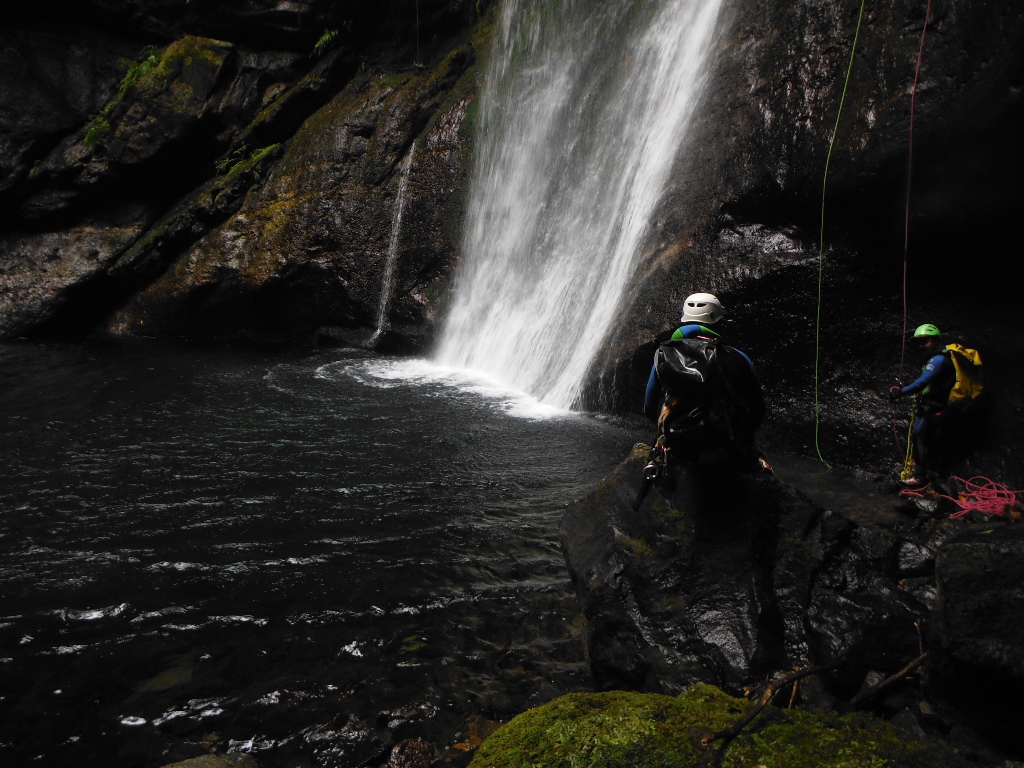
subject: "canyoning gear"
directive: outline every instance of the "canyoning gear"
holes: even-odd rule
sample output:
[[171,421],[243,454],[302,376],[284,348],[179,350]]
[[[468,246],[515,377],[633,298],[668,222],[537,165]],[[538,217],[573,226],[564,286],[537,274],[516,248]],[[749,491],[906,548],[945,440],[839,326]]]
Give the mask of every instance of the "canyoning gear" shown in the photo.
[[956,372],[948,354],[944,352],[931,356],[923,367],[921,377],[901,389],[901,395],[915,395],[909,438],[913,447],[908,446],[902,479],[921,476],[908,468],[913,460],[924,470],[938,471],[944,461],[943,442],[945,430],[946,410],[949,394],[956,380]]
[[906,447],[903,467],[900,474],[900,482],[904,482],[906,479],[916,475],[916,465],[913,459],[914,447],[913,434],[913,420],[911,420],[908,430]]
[[894,385],[889,388],[888,393],[888,397],[890,402],[894,402],[899,399],[903,396],[902,388],[898,385]]
[[681,318],[681,323],[700,323],[713,324],[723,317],[723,308],[717,297],[708,293],[695,293],[685,299],[683,312]]
[[948,402],[951,407],[961,411],[967,411],[974,405],[978,397],[982,394],[984,383],[981,357],[979,351],[956,344],[948,344],[945,349],[955,369],[955,382],[949,392]]
[[[664,392],[658,383],[656,365],[652,365],[645,392],[644,413],[651,421],[657,421],[660,415]],[[719,334],[703,325],[697,324],[686,324],[676,329],[671,336],[671,340],[677,340],[685,338],[703,338],[707,339],[720,338]]]
[[930,356],[922,368],[922,373],[914,382],[901,388],[901,396],[917,394],[921,394],[921,406],[931,410],[943,408],[948,402],[950,392],[956,381],[956,369],[948,354],[943,351]]
[[695,337],[668,341],[656,351],[654,368],[658,386],[666,393],[658,421],[659,434],[680,460],[693,463],[716,452],[726,454],[742,467],[751,464],[754,432],[764,419],[767,410],[751,360],[742,352],[721,342],[718,338]]
[[[983,372],[980,352],[957,344],[949,344],[937,354],[932,355],[923,367],[921,376],[914,382],[898,390],[899,394],[890,391],[893,397],[912,394],[917,396],[911,426],[912,452],[909,446],[902,476],[906,479],[910,474],[909,466],[913,455],[921,467],[927,470],[942,472],[946,469],[949,435],[953,429],[948,420],[972,411],[983,391]],[[922,335],[930,340],[937,338],[926,329]]]
[[667,464],[668,460],[669,449],[663,435],[659,435],[649,454],[648,463],[644,466],[641,484],[633,504],[634,510],[639,509],[651,485]]
[[909,385],[900,388],[898,396],[890,391],[892,397],[897,398],[904,395],[921,393],[921,406],[927,410],[943,410],[947,405],[961,411],[969,410],[982,393],[984,387],[981,354],[976,350],[955,343],[946,345],[942,351],[930,357],[923,367],[921,376]]
[[938,328],[934,324],[926,323],[919,326],[915,331],[914,338],[929,337],[940,337],[941,334]]

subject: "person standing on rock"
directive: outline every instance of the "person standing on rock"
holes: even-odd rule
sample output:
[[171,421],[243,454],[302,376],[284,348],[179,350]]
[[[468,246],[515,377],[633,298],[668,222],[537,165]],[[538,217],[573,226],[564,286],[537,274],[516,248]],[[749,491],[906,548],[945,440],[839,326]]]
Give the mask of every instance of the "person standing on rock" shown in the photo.
[[[697,463],[703,455],[724,449],[740,467],[770,471],[770,464],[754,449],[754,433],[767,412],[753,363],[747,354],[721,342],[720,335],[708,327],[722,319],[724,312],[720,300],[711,293],[694,293],[685,300],[680,327],[675,330],[669,342],[658,349],[645,392],[644,412],[647,417],[658,422],[659,442],[667,439],[675,456],[688,463]],[[672,367],[683,374],[681,378],[673,375]]]
[[903,387],[896,385],[889,388],[889,398],[893,402],[905,396],[920,394],[915,408],[912,432],[917,460],[910,473],[901,480],[905,485],[920,485],[927,481],[927,475],[937,475],[943,471],[943,452],[950,393],[957,380],[957,372],[951,356],[945,349],[940,331],[933,323],[921,324],[915,331],[913,341],[924,357],[921,375],[913,382]]

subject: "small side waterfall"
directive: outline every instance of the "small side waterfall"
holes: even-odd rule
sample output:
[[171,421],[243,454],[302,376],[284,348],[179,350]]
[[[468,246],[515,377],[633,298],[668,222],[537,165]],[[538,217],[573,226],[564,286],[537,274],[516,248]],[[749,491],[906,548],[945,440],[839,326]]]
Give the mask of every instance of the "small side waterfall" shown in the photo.
[[611,329],[637,265],[646,232],[701,93],[713,44],[721,0],[507,0],[482,96],[476,161],[454,302],[438,349],[438,363],[483,371],[550,404],[568,409],[577,401],[589,369]]
[[396,265],[402,218],[404,210],[404,200],[415,149],[415,142],[413,142],[399,170],[399,178],[391,229],[388,255],[386,261],[378,307],[376,328],[367,345],[373,347],[387,328],[387,315],[390,304],[394,274]]

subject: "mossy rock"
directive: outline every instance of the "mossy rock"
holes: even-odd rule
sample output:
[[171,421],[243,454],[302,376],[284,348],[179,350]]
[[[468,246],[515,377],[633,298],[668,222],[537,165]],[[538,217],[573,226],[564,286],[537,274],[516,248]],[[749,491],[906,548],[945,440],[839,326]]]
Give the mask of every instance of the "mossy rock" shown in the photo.
[[724,768],[910,768],[966,766],[955,754],[908,737],[887,723],[861,713],[843,716],[799,710],[766,709],[718,754],[722,740],[703,747],[700,739],[733,725],[753,707],[750,701],[730,697],[713,686],[698,684],[679,697],[618,691],[594,694],[569,694],[512,719],[482,744],[469,768],[702,768],[714,765]]

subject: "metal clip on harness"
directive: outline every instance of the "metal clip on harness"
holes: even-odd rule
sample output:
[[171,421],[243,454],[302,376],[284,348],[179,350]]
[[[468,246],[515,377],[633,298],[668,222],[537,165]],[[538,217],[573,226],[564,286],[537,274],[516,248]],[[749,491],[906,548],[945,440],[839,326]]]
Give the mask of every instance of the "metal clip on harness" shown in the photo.
[[637,496],[633,505],[634,510],[639,508],[650,486],[660,473],[662,468],[667,466],[669,449],[665,442],[665,435],[660,435],[651,450],[648,462],[643,469],[643,479]]

